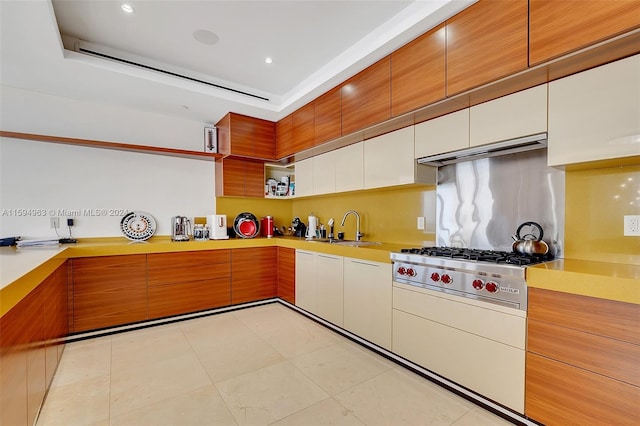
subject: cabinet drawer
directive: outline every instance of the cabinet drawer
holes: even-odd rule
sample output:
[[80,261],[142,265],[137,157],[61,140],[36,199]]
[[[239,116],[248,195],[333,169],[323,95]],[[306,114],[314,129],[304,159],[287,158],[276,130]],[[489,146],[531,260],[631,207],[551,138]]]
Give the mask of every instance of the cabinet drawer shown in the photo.
[[640,346],[621,341],[558,326],[530,319],[528,323],[527,346],[528,351],[613,378],[640,387]]
[[527,352],[526,364],[525,414],[532,419],[550,426],[571,424],[580,425],[636,425],[640,414],[640,388],[594,373]]
[[577,295],[534,288],[530,288],[528,295],[528,317],[532,320],[543,321],[552,324],[627,342],[640,346],[640,305]]
[[211,250],[207,251],[148,254],[148,285],[150,286],[173,283],[202,280],[226,277],[230,277],[230,250]]
[[195,281],[149,287],[148,294],[148,300],[149,318],[158,318],[215,308],[216,307],[226,306],[231,304],[231,295],[230,278],[228,277],[219,278],[203,281]]

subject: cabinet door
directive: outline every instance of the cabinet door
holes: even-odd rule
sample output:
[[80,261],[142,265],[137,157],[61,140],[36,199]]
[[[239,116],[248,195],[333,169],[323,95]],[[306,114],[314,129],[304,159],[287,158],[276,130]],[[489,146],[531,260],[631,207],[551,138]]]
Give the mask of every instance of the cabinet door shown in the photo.
[[469,147],[469,109],[462,110],[415,125],[415,157],[416,159],[428,156],[464,149]]
[[108,327],[147,320],[147,298],[146,255],[122,255],[118,256],[80,258],[72,259],[73,326],[71,332],[77,332]]
[[292,133],[293,137],[293,144],[295,152],[300,152],[312,148],[314,145],[315,140],[314,119],[314,103],[312,102],[295,111],[292,115],[293,117],[293,129]]
[[316,279],[316,258],[315,253],[300,250],[296,250],[295,283],[295,301],[297,306],[312,313],[317,313]]
[[442,24],[395,51],[391,55],[391,115],[395,117],[445,98],[445,28]]
[[330,194],[336,192],[336,165],[335,161],[336,157],[335,151],[332,151],[313,157],[313,195]]
[[360,142],[334,151],[335,159],[335,192],[344,192],[364,189],[364,142]]
[[271,160],[275,159],[275,147],[276,141],[275,128],[276,124],[271,121],[259,119],[253,119],[253,126],[252,134],[253,142],[253,157],[267,160]]
[[304,196],[313,195],[314,191],[313,184],[314,177],[313,173],[314,167],[313,168],[314,162],[313,158],[308,158],[295,163],[295,196]]
[[382,347],[391,350],[392,308],[392,288],[391,265],[348,258],[344,258],[344,328]]
[[241,196],[264,197],[264,187],[265,183],[264,172],[264,163],[257,161],[226,157],[222,159],[216,160],[215,170],[216,182],[216,196]]
[[149,318],[157,318],[199,311],[224,306],[231,305],[230,260],[230,250],[209,250],[205,251],[165,253],[148,254],[148,300]]
[[235,304],[248,302],[271,298],[277,296],[277,247],[262,247],[256,248],[231,249],[231,303]]
[[290,303],[295,304],[295,272],[296,268],[295,261],[295,249],[281,247],[277,247],[278,265],[278,297]]
[[265,193],[265,187],[264,164],[263,162],[245,161],[244,182],[244,196],[249,197],[264,197]]
[[528,65],[528,0],[480,0],[446,22],[447,66],[447,97],[456,94],[526,69]]
[[316,291],[317,297],[316,314],[334,324],[343,327],[343,257],[323,254],[317,254],[316,263]]
[[635,0],[597,1],[578,1],[530,0],[530,65],[536,65],[634,29],[640,26],[640,2]]
[[314,145],[319,145],[325,142],[338,138],[342,135],[341,118],[341,88],[337,87],[322,95],[315,100],[314,117],[315,140]]
[[342,105],[342,134],[346,135],[383,121],[389,119],[391,115],[390,100],[390,57],[386,57],[361,72],[345,82],[341,89]]
[[364,141],[364,183],[365,189],[375,188],[406,184],[415,182],[415,169],[416,165],[414,155],[414,125],[374,138]]
[[471,107],[469,115],[470,129],[470,146],[476,146],[509,139],[547,132],[547,85],[545,84]]
[[296,152],[293,146],[293,118],[291,114],[276,123],[276,145],[275,158],[278,160],[289,156]]
[[548,144],[548,165],[554,166],[593,161],[638,156],[640,151],[637,141],[640,130],[640,54],[558,80],[549,83],[549,121]]

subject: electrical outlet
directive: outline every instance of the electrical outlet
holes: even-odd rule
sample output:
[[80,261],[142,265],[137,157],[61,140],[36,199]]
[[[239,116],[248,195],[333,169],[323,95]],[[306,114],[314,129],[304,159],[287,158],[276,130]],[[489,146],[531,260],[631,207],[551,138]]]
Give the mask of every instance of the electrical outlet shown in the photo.
[[640,236],[640,215],[624,215],[624,236]]
[[53,228],[59,228],[59,217],[50,217],[50,227]]
[[417,217],[417,229],[420,230],[424,230],[425,228],[425,217]]

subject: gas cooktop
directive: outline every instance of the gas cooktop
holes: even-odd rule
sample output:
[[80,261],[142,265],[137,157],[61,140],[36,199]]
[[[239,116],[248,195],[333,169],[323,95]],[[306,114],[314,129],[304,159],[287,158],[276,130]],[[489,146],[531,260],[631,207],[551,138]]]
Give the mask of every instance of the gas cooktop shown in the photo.
[[472,261],[519,266],[526,266],[552,260],[553,256],[549,254],[543,255],[524,255],[513,252],[449,247],[424,247],[420,248],[413,248],[401,249],[401,253],[414,254],[422,256],[436,257],[452,259]]

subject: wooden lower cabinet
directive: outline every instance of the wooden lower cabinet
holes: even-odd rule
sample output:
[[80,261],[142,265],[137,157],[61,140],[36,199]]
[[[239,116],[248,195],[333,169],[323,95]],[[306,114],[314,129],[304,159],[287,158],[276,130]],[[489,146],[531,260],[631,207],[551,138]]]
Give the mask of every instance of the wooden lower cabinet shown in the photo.
[[277,296],[290,303],[295,304],[295,249],[282,247],[277,247],[278,280]]
[[260,247],[258,248],[253,248],[231,249],[231,256],[232,264],[231,271],[231,304],[236,304],[277,297],[278,286],[277,247]]
[[73,333],[147,320],[147,310],[146,254],[134,255],[108,256],[100,257],[78,258],[72,260],[72,282],[70,290],[73,296],[73,320],[71,329]]
[[147,258],[148,278],[148,318],[152,319],[226,306],[231,304],[231,286],[230,249],[201,251],[149,254]]
[[525,414],[530,418],[547,425],[580,424],[636,424],[640,418],[640,316],[640,305],[601,299],[534,288],[529,288],[527,354],[525,386]]
[[63,342],[55,339],[67,334],[66,290],[67,284],[66,264],[62,264],[37,287],[0,319],[0,391],[0,425],[33,425],[47,389],[50,385],[59,360],[59,346],[64,346]]

